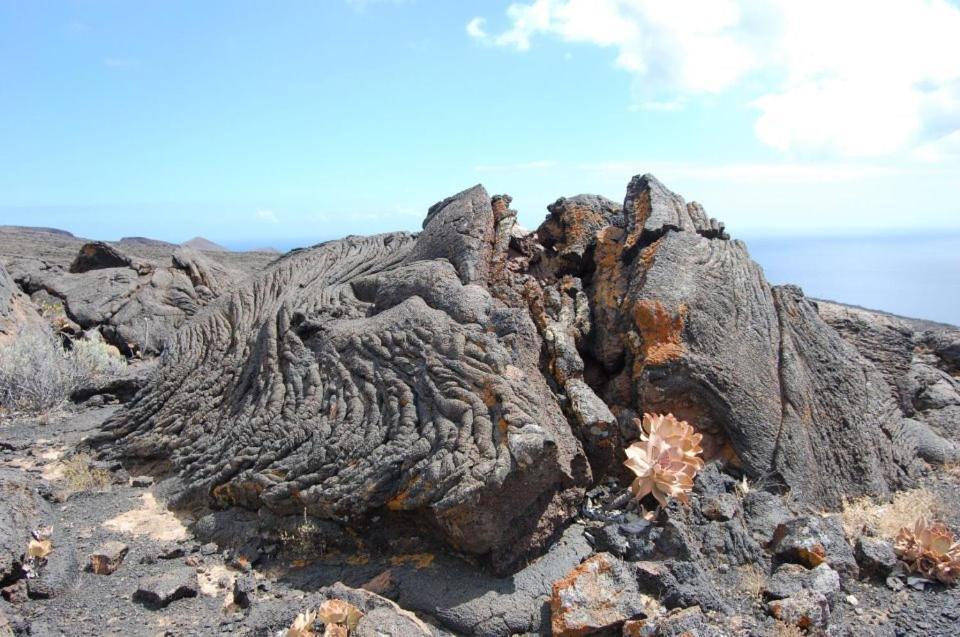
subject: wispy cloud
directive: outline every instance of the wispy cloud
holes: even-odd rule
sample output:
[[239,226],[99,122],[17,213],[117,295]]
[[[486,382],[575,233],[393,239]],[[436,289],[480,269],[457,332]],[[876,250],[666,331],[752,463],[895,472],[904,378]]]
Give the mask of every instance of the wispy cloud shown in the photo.
[[[478,41],[523,52],[533,47],[538,39],[546,37],[610,48],[616,65],[632,75],[639,107],[672,110],[700,97],[746,87],[748,77],[764,85],[747,104],[757,112],[755,130],[760,142],[788,154],[806,153],[844,157],[889,157],[946,139],[960,130],[960,7],[948,0],[887,0],[881,7],[871,0],[767,0],[671,0],[528,0],[511,4],[506,11],[507,27],[499,31],[490,30],[484,17],[467,22],[467,34]],[[954,144],[941,144],[938,152],[952,149]]]
[[277,216],[274,211],[266,209],[261,209],[256,211],[256,217],[261,221],[269,223],[276,224],[280,222],[279,218]]

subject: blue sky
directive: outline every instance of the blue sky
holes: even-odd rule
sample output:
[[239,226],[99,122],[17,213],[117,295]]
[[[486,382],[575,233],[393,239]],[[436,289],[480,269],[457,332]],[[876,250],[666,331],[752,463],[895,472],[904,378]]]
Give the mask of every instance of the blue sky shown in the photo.
[[737,236],[960,229],[960,7],[946,0],[890,0],[883,12],[864,1],[651,0],[387,1],[168,2],[0,0],[0,223],[62,227],[85,237],[112,239],[135,234],[180,242],[198,234],[232,246],[295,245],[348,234],[418,228],[429,204],[475,183],[512,195],[524,225],[536,227],[547,204],[560,196],[592,191],[619,200],[631,175],[649,171],[689,199],[699,200]]

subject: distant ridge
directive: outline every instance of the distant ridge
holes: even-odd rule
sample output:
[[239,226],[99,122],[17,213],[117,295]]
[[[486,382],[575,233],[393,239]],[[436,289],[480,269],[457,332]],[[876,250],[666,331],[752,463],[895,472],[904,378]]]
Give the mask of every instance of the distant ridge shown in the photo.
[[274,254],[281,254],[281,251],[275,248],[271,247],[262,247],[258,248],[254,248],[249,250],[250,252],[254,252]]
[[180,245],[203,251],[220,252],[230,252],[229,249],[202,237],[196,237]]
[[115,243],[120,245],[131,246],[167,247],[175,247],[176,244],[160,240],[153,239],[145,237],[133,236],[135,237],[124,237]]
[[45,227],[21,226],[11,225],[3,225],[5,226],[0,226],[0,228],[40,232],[72,238],[77,238],[70,232],[60,229]]

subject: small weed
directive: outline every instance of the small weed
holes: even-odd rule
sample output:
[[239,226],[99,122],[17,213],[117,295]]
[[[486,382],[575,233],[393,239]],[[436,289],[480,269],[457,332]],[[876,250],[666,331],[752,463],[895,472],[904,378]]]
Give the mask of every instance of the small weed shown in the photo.
[[758,600],[762,599],[762,594],[765,589],[767,580],[766,575],[761,568],[754,564],[748,564],[739,568],[740,577],[739,588],[753,598]]
[[81,453],[73,456],[64,463],[63,478],[69,493],[79,493],[103,490],[112,483],[112,475],[104,469],[91,467],[91,459],[88,455]]
[[893,539],[901,528],[912,527],[918,518],[936,519],[941,516],[943,508],[942,503],[936,494],[927,489],[921,489],[897,492],[891,502],[879,504],[867,497],[845,502],[841,517],[845,533],[852,540],[860,536],[865,528],[869,529],[883,537]]
[[774,637],[806,637],[806,633],[796,625],[790,624],[777,620],[774,625],[773,633]]

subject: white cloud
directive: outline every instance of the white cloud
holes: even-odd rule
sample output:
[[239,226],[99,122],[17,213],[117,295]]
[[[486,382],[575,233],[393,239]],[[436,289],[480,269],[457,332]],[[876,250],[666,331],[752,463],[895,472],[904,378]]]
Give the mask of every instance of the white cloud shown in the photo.
[[261,221],[274,224],[279,223],[279,219],[273,210],[262,209],[256,211],[256,217]]
[[757,85],[745,82],[749,77],[765,85],[749,103],[757,110],[756,133],[762,142],[785,153],[829,154],[852,157],[885,156],[926,148],[926,156],[955,150],[956,143],[938,143],[960,130],[960,8],[948,0],[769,0],[534,0],[511,4],[507,10],[509,26],[500,33],[488,33],[484,18],[475,18],[468,26],[469,36],[489,44],[527,51],[541,36],[611,48],[615,64],[633,76],[639,106],[654,109],[677,108],[696,97]]
[[466,26],[466,32],[471,37],[485,42],[488,41],[489,37],[484,27],[486,20],[480,17],[475,17],[468,22]]

